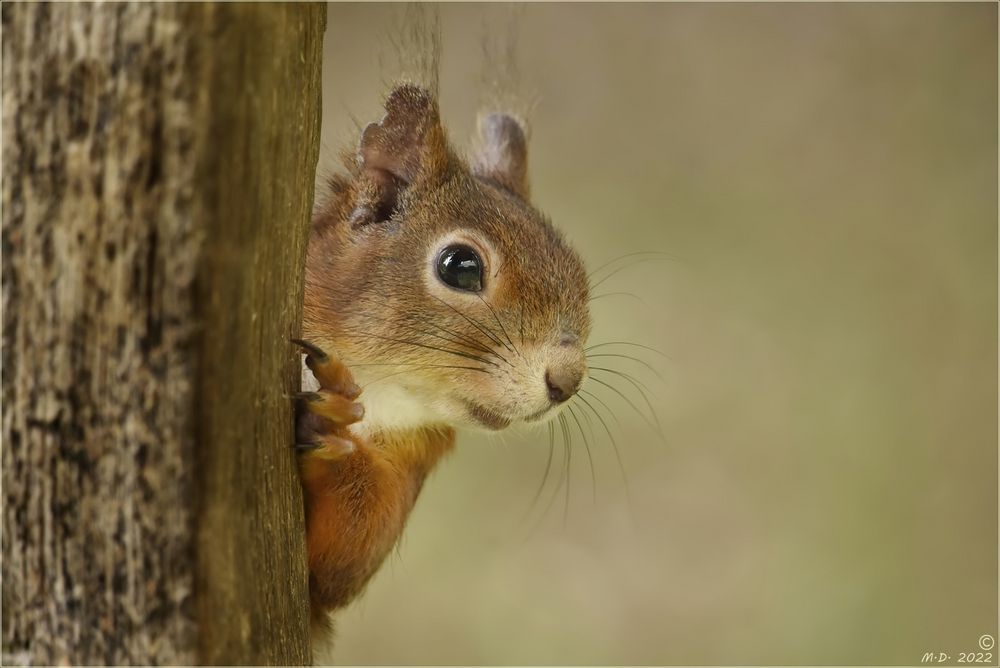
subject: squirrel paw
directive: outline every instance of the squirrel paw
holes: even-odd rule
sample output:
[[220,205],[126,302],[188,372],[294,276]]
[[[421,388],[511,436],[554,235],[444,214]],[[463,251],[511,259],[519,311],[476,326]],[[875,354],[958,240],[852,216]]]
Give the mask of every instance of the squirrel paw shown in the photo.
[[298,407],[296,438],[296,449],[301,453],[331,460],[338,460],[354,452],[357,446],[346,427],[357,422],[364,416],[364,406],[354,401],[362,390],[356,385],[350,372],[342,362],[331,357],[315,345],[301,340],[291,340],[307,352],[306,363],[320,384],[319,390],[315,392],[301,392],[296,395]]

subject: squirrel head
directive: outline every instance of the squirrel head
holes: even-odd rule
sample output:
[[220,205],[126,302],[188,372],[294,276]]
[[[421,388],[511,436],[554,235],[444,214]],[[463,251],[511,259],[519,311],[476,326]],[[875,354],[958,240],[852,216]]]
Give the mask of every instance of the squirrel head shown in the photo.
[[341,354],[364,389],[366,419],[374,428],[395,429],[441,425],[501,429],[511,424],[548,418],[577,391],[587,372],[583,347],[589,334],[588,279],[581,259],[542,213],[530,204],[527,176],[527,138],[521,123],[507,114],[488,114],[480,119],[477,151],[468,163],[457,156],[447,141],[434,96],[422,87],[403,83],[390,91],[383,119],[364,128],[356,155],[349,160],[348,174],[331,180],[332,196],[317,212],[308,253],[304,326],[307,337]]

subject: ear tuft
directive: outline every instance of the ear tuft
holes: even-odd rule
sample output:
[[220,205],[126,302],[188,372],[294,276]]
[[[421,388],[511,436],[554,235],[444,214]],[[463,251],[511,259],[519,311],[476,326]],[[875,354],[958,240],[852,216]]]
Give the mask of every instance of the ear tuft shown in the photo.
[[491,113],[479,118],[479,148],[474,161],[473,171],[477,176],[494,181],[522,198],[527,199],[529,195],[529,189],[527,175],[527,138],[522,125],[512,116],[502,113]]
[[422,174],[432,174],[443,169],[447,162],[448,151],[440,121],[436,100],[430,91],[412,84],[400,84],[391,91],[385,103],[386,115],[377,123],[371,123],[363,130],[358,153],[359,160],[364,168],[385,171],[406,184],[411,184]]

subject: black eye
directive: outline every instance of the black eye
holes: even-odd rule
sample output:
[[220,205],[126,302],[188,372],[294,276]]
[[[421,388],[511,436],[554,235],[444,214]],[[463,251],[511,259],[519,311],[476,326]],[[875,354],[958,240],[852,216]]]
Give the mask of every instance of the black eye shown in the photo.
[[482,263],[477,253],[466,245],[454,245],[444,248],[438,257],[437,270],[439,276],[444,283],[454,288],[466,291],[477,292],[482,290]]

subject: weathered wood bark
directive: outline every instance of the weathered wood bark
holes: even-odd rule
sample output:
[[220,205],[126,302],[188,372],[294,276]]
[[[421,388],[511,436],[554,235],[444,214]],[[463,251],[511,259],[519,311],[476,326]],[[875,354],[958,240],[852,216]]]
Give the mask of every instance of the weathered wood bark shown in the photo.
[[299,388],[301,358],[288,340],[299,335],[305,256],[319,143],[322,45],[326,5],[221,5],[216,6],[212,75],[208,77],[211,149],[201,164],[200,182],[205,184],[202,219],[210,222],[198,296],[205,335],[201,339],[199,454],[202,496],[199,517],[199,609],[202,659],[211,663],[308,662],[308,592],[303,507],[291,444],[295,443],[290,395]]
[[5,663],[308,663],[308,602],[301,501],[293,452],[290,395],[298,386],[298,357],[287,340],[299,331],[303,260],[319,139],[320,69],[325,10],[322,5],[3,4],[3,381],[3,659]]

